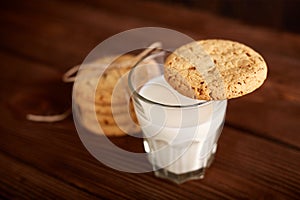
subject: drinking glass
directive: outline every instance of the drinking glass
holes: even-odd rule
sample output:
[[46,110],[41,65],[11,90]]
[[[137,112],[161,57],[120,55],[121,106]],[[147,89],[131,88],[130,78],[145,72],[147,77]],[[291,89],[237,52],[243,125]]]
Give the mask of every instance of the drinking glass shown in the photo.
[[200,179],[204,177],[205,171],[211,164],[217,149],[217,142],[223,127],[227,104],[227,100],[215,101],[203,101],[191,99],[180,94],[169,85],[164,77],[164,72],[163,68],[164,56],[156,57],[156,63],[152,62],[139,62],[130,72],[128,76],[128,83],[132,98],[136,115],[143,134],[144,149],[148,156],[149,161],[153,167],[154,174],[158,177],[167,179],[179,184],[192,179]]

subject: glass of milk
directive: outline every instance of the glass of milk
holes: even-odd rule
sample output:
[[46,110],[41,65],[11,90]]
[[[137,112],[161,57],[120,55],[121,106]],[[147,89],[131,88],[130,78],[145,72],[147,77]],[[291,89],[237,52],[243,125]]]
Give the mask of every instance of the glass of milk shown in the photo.
[[158,177],[167,179],[177,183],[182,183],[188,180],[203,178],[205,171],[211,164],[217,149],[217,142],[223,127],[227,104],[227,100],[217,101],[200,101],[186,97],[180,94],[169,85],[164,78],[163,69],[163,59],[156,64],[152,62],[146,63],[138,63],[130,72],[128,78],[128,82],[137,118],[143,133],[144,150],[148,155],[149,162],[152,164],[154,173]]

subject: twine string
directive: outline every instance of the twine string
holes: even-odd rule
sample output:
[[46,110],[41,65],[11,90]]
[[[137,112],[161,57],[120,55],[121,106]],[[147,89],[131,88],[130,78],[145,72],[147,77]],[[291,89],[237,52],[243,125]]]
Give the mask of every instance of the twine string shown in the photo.
[[[67,118],[72,112],[71,107],[64,112],[60,114],[52,115],[44,115],[28,114],[26,115],[26,119],[30,121],[41,122],[56,122],[61,121]],[[153,58],[156,57],[155,54],[151,54],[158,50],[161,52],[160,48],[162,46],[160,42],[155,42],[139,54],[134,57],[137,60],[135,64],[136,64],[149,57]],[[75,81],[77,72],[79,71],[81,65],[76,65],[63,74],[62,79],[62,81],[66,83],[73,82]],[[97,70],[96,66],[95,68],[91,69]]]

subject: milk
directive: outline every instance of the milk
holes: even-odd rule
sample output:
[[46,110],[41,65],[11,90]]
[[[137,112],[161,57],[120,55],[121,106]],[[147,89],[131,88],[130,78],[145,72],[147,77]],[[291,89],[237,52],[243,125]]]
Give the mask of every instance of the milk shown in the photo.
[[163,169],[175,174],[183,174],[208,167],[210,158],[216,152],[216,142],[221,131],[227,103],[226,101],[213,101],[207,102],[191,99],[180,94],[171,87],[165,80],[163,76],[159,76],[149,81],[140,89],[139,94],[152,102],[147,101],[142,98],[135,100],[135,109],[139,123],[144,134],[144,147],[149,156],[149,160],[156,169]]

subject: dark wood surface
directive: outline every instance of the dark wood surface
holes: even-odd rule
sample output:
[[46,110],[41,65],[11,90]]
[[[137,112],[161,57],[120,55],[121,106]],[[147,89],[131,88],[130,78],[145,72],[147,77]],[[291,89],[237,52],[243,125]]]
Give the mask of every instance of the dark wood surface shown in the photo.
[[[148,1],[100,1],[96,0],[82,1],[57,1],[22,0],[18,1],[2,1],[0,8],[0,56],[1,60],[0,91],[0,199],[58,199],[236,199],[300,199],[300,131],[299,127],[300,117],[300,35],[249,26],[237,21],[217,17],[201,11],[191,10],[180,6]],[[129,29],[144,26],[156,26],[170,28],[183,32],[196,39],[221,38],[236,40],[252,46],[263,55],[269,66],[268,80],[259,90],[242,98],[229,101],[225,126],[219,141],[219,147],[216,158],[203,180],[191,181],[181,185],[176,185],[154,177],[153,173],[131,174],[111,169],[93,158],[84,147],[80,140],[71,117],[59,123],[38,123],[27,121],[25,117],[26,113],[54,114],[68,108],[71,104],[72,84],[61,83],[61,76],[70,67],[81,63],[87,54],[99,43],[110,36]],[[114,143],[133,150],[142,149],[141,141],[127,136],[111,139]]]

